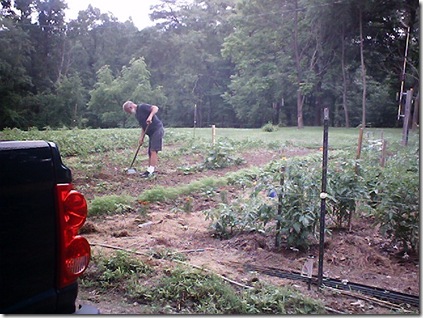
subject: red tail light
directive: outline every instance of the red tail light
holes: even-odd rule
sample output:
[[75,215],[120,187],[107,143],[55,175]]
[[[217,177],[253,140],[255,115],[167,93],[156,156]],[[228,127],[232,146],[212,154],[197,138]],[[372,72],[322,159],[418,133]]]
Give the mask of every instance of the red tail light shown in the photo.
[[59,220],[59,287],[63,287],[72,283],[85,271],[89,263],[91,254],[89,242],[83,237],[78,235],[78,231],[85,222],[87,215],[87,204],[84,196],[80,193],[72,189],[72,184],[60,184],[56,186],[58,202]]

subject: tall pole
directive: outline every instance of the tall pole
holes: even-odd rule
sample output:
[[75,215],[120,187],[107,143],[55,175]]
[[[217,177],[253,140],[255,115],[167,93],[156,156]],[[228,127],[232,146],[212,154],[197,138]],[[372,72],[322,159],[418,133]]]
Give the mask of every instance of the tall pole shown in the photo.
[[404,87],[405,76],[406,72],[406,68],[408,52],[408,47],[410,31],[410,27],[408,25],[407,30],[406,44],[404,56],[403,68],[401,76],[401,85],[399,97],[399,102],[398,111],[397,120],[399,120],[401,116],[402,104],[402,98]]
[[325,219],[326,209],[326,199],[327,195],[326,191],[327,181],[327,172],[328,150],[328,133],[329,115],[328,108],[324,108],[324,123],[323,146],[323,151],[322,174],[322,181],[320,198],[321,198],[320,228],[319,254],[318,271],[318,286],[321,287],[323,279],[323,267],[324,245]]

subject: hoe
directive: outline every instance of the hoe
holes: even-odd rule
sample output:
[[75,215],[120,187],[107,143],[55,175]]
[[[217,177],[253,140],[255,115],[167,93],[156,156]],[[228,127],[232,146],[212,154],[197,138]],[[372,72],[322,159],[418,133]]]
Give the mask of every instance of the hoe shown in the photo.
[[126,174],[131,175],[131,174],[135,174],[137,173],[136,168],[133,168],[133,165],[137,156],[141,146],[142,146],[144,142],[144,138],[149,126],[148,124],[146,128],[144,131],[143,131],[140,143],[139,144],[134,157],[131,163],[130,167],[125,169]]

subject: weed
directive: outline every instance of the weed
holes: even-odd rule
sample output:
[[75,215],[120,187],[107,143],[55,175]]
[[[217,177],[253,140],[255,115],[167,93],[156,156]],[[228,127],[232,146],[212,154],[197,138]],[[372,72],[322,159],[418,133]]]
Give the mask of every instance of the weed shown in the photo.
[[278,287],[267,285],[257,285],[254,289],[243,292],[242,297],[243,303],[245,307],[243,314],[276,314],[289,315],[312,314],[316,315],[321,314],[325,314],[324,304],[322,302],[311,299],[288,287]]
[[152,302],[160,304],[163,308],[160,313],[171,314],[169,313],[192,314],[233,314],[241,312],[242,303],[232,288],[219,278],[213,275],[206,275],[196,271],[188,271],[177,267],[175,270],[169,271],[160,280],[157,285],[150,288],[144,288],[135,300],[141,303]]
[[96,197],[92,200],[89,206],[89,215],[92,216],[108,214],[121,214],[133,211],[131,207],[135,200],[129,196],[125,196],[109,195],[111,196]]
[[120,288],[125,290],[125,284],[120,284],[125,281],[149,275],[154,272],[153,268],[145,263],[136,258],[132,257],[129,253],[122,251],[118,251],[111,256],[101,255],[102,254],[92,255],[91,261],[91,265],[81,278],[81,285],[87,287],[97,287],[105,292],[110,288]]
[[165,270],[164,274],[154,286],[140,286],[132,293],[131,298],[139,303],[151,305],[155,313],[164,314],[239,314],[325,314],[324,306],[321,302],[306,297],[292,289],[283,287],[281,288],[262,285],[250,290],[239,291],[214,274],[205,274],[196,270],[187,270],[181,267],[177,267],[172,270]]
[[181,253],[175,252],[169,249],[162,249],[158,250],[150,250],[147,254],[154,258],[159,259],[173,260],[184,261],[186,260],[186,256]]

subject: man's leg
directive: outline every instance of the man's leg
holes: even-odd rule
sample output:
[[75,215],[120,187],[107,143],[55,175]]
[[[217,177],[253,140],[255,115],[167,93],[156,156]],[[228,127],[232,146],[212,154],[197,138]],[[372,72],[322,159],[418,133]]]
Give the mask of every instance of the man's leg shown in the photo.
[[157,131],[150,137],[149,142],[148,154],[149,158],[149,166],[147,170],[151,175],[155,170],[158,164],[158,153],[162,148],[162,139],[164,134],[164,130],[162,129],[158,131]]
[[150,150],[152,151],[150,151],[149,162],[149,166],[151,166],[156,167],[158,163],[158,155],[157,151]]

